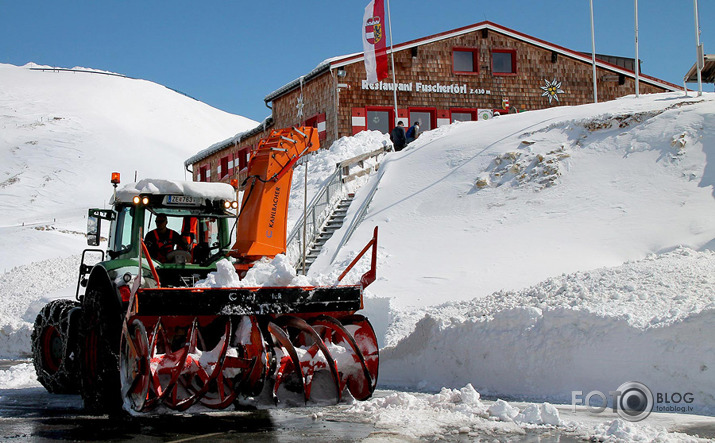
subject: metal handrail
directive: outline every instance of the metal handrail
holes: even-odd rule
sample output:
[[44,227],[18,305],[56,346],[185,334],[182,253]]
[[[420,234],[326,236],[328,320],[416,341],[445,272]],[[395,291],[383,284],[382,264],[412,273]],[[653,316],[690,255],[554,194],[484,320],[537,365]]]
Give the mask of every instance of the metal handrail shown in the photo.
[[305,217],[301,217],[291,231],[287,239],[286,246],[286,253],[291,263],[297,264],[302,261],[302,252],[304,248],[304,240],[302,236],[304,223],[306,226],[306,234],[307,242],[305,245],[306,250],[318,234],[325,220],[330,214],[336,200],[342,199],[345,194],[342,178],[342,168],[337,168],[334,172],[328,179],[319,192],[312,199],[306,210]]
[[346,232],[336,249],[330,261],[332,264],[340,250],[344,245],[349,240],[359,224],[363,221],[369,205],[371,202],[376,192],[383,173],[380,173],[373,188],[371,189],[369,194],[362,203]]
[[[298,220],[288,236],[286,243],[286,254],[290,261],[296,266],[302,263],[304,246],[306,251],[315,240],[327,218],[329,217],[337,203],[345,197],[347,193],[344,186],[347,178],[357,174],[350,174],[349,167],[357,164],[364,168],[362,162],[371,157],[376,157],[394,149],[391,144],[384,143],[383,147],[366,154],[362,154],[337,164],[336,169],[310,203],[306,209],[305,216]],[[305,240],[302,236],[304,223],[307,219]]]

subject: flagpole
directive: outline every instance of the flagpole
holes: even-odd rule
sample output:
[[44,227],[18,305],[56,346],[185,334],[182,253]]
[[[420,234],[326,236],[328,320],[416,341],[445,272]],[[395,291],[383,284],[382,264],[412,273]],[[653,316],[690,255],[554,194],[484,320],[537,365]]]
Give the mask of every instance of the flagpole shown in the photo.
[[696,63],[696,68],[698,84],[698,96],[702,96],[702,78],[701,71],[703,67],[703,53],[700,41],[699,15],[698,10],[698,0],[694,0],[695,31],[696,35],[696,50],[697,54]]
[[639,34],[638,15],[638,0],[634,0],[635,10],[635,95],[637,99],[639,96],[639,43],[638,38]]
[[397,93],[396,95],[397,88],[395,70],[394,55],[392,34],[391,23],[390,4],[389,0],[387,0],[388,18],[388,24],[390,40],[390,47],[392,68],[393,84],[394,110],[394,118],[393,125],[397,126],[398,115],[397,100]]
[[593,0],[590,0],[590,10],[591,26],[592,48],[592,55],[593,77],[593,87],[594,103],[598,103],[597,83],[596,72],[595,44],[594,18],[593,15]]

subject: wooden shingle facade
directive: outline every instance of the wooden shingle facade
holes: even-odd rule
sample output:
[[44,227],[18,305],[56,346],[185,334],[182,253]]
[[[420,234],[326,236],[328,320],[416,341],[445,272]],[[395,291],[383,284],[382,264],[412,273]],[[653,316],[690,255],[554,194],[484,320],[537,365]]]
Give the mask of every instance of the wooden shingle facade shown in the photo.
[[[579,105],[593,102],[593,68],[591,55],[573,51],[489,22],[482,23],[411,41],[394,46],[395,84],[391,76],[373,85],[367,85],[362,53],[327,60],[309,73],[266,96],[265,101],[272,106],[272,117],[253,130],[212,146],[187,160],[185,164],[192,167],[195,181],[226,181],[237,176],[246,164],[249,152],[269,130],[302,124],[318,127],[322,147],[328,147],[339,138],[368,129],[389,132],[400,119],[407,126],[419,119],[423,132],[455,121],[493,118],[498,115],[561,106]],[[596,61],[596,79],[599,101],[605,101],[635,93],[635,74],[631,69],[635,60],[604,56]],[[643,94],[682,90],[679,86],[645,75],[640,75],[639,92]],[[394,109],[393,91],[397,88],[397,116]]]

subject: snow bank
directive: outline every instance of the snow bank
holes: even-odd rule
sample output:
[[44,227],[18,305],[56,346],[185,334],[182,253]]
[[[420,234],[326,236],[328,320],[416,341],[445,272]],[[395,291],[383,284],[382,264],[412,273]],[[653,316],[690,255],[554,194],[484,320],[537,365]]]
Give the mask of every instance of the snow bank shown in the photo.
[[40,383],[37,381],[34,367],[32,363],[21,363],[12,366],[5,370],[0,371],[0,389],[20,389],[41,387]]
[[30,265],[16,267],[0,276],[0,294],[3,294],[3,301],[0,305],[0,358],[21,358],[31,356],[31,342],[30,338],[36,315],[48,301],[58,298],[74,299],[80,256],[74,255],[66,258],[47,260]]
[[[380,248],[387,256],[378,269],[378,278],[371,290],[380,296],[391,297],[396,307],[427,306],[450,300],[468,300],[502,290],[518,290],[559,274],[617,265],[682,245],[697,249],[710,246],[715,235],[713,193],[715,170],[711,165],[715,147],[715,94],[696,99],[676,94],[659,94],[575,107],[560,107],[476,122],[463,122],[428,131],[405,150],[390,155],[381,163],[378,176],[357,193],[353,205],[365,203],[364,219],[334,261],[338,261],[361,247],[375,225],[380,227]],[[332,263],[319,257],[310,272],[327,272]],[[344,225],[325,246],[329,249],[348,231]],[[346,225],[358,214],[349,211]]]
[[[493,402],[480,400],[480,394],[468,383],[461,389],[443,389],[437,394],[399,392],[357,403],[346,409],[345,413],[364,423],[373,423],[376,429],[372,436],[375,440],[435,439],[452,441],[454,437],[461,439],[472,438],[483,439],[491,437],[499,441],[517,439],[528,441],[540,441],[540,435],[549,440],[568,436],[574,440],[615,441],[701,442],[706,440],[676,431],[679,425],[657,416],[649,423],[645,422],[633,423],[618,419],[594,416],[583,419],[586,413],[565,411],[569,418],[564,418],[557,407],[549,403],[511,403],[501,399]],[[693,423],[703,423],[707,421],[695,419]]]
[[[393,324],[386,341],[393,345],[381,351],[380,381],[383,385],[429,389],[473,383],[482,393],[519,398],[537,398],[570,404],[572,391],[613,391],[627,381],[641,381],[655,393],[693,393],[693,412],[708,413],[715,410],[715,378],[711,373],[715,367],[715,348],[711,336],[715,328],[715,253],[680,249],[617,267],[560,276],[521,291],[499,293],[469,302],[449,303],[433,308],[401,313]],[[414,324],[414,331],[405,330]]]

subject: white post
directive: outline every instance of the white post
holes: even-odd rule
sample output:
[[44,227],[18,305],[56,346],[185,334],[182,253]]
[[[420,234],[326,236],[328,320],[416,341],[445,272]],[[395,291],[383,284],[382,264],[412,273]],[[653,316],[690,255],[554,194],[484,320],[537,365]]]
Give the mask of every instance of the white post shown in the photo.
[[394,107],[394,117],[393,126],[397,126],[398,115],[397,100],[397,91],[395,70],[394,55],[391,24],[390,4],[389,0],[387,0],[388,18],[388,22],[390,41],[391,60],[392,66],[393,87]]
[[590,10],[591,26],[592,48],[592,56],[593,78],[593,87],[594,103],[598,103],[597,83],[596,72],[595,42],[594,20],[593,11],[593,0],[590,0]]
[[702,82],[701,69],[702,65],[701,54],[703,54],[700,43],[700,32],[698,14],[698,0],[694,0],[695,27],[696,37],[696,51],[697,55],[696,64],[696,68],[698,84],[698,96],[702,96]]
[[638,0],[634,0],[635,4],[635,94],[637,99],[639,96],[639,45],[638,38],[639,34],[638,15]]

